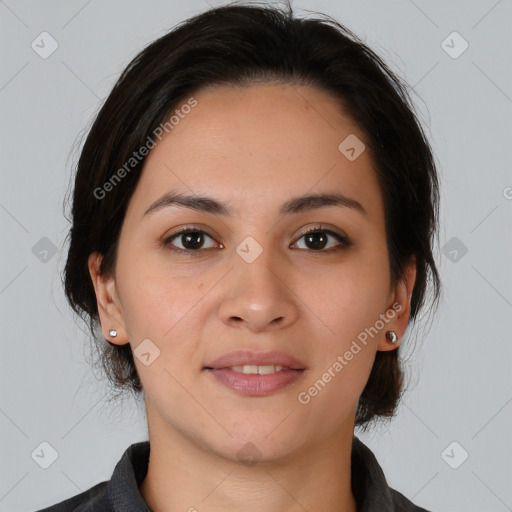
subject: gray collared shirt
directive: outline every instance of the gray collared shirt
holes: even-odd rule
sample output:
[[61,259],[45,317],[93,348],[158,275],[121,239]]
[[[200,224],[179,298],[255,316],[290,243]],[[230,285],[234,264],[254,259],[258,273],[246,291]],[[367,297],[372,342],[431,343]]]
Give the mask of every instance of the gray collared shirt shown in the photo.
[[[149,441],[134,443],[128,447],[117,464],[110,480],[98,484],[80,494],[37,512],[151,512],[142,495],[139,488],[147,473],[149,460],[150,446]],[[351,467],[351,475],[352,489],[357,505],[357,512],[430,512],[425,509],[415,505],[402,494],[388,486],[384,474],[373,453],[364,443],[354,436],[352,448]]]

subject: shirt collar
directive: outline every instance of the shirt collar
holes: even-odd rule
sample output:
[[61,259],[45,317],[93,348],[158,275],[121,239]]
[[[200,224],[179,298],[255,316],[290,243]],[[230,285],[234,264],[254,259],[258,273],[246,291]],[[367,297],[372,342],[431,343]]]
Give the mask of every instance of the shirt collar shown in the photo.
[[[404,497],[389,487],[386,481],[384,474],[373,453],[364,443],[354,436],[352,445],[351,464],[351,475],[352,489],[357,505],[357,512],[371,512],[377,510],[381,512],[390,512],[397,511],[395,500],[399,494],[399,503],[411,506],[404,509],[400,506],[400,510],[420,511],[425,510],[415,506]],[[140,491],[140,486],[147,473],[149,461],[150,445],[149,440],[130,445],[116,466],[107,487],[108,496],[112,509],[117,512],[151,512]]]

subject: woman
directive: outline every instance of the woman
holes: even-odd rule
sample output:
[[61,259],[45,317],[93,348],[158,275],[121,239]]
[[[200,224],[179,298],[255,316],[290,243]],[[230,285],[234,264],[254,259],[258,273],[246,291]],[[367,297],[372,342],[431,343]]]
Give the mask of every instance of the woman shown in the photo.
[[438,180],[431,150],[411,105],[405,86],[372,51],[348,30],[330,18],[298,19],[291,12],[271,7],[228,5],[199,14],[144,49],[126,68],[95,120],[82,150],[75,181],[69,251],[64,277],[65,292],[73,309],[89,321],[110,378],[120,388],[144,395],[150,441],[130,445],[109,480],[46,510],[264,511],[425,511],[389,485],[372,452],[354,434],[355,425],[364,429],[380,419],[393,417],[402,391],[402,372],[398,354],[405,332],[423,308],[430,287],[434,306],[439,294],[439,278],[432,252],[438,217]]

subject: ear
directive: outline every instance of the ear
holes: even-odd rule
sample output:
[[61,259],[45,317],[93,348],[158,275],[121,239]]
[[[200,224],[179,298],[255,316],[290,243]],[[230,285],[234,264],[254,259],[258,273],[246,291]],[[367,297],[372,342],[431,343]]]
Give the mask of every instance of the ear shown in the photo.
[[[387,310],[385,314],[390,319],[385,325],[380,334],[377,350],[384,351],[396,350],[399,347],[407,326],[409,320],[411,307],[410,303],[412,292],[416,279],[416,257],[413,256],[404,270],[404,275],[403,279],[399,281],[391,291]],[[387,331],[394,331],[398,338],[395,343],[391,343],[385,336]]]
[[[101,327],[105,339],[114,344],[123,345],[130,342],[129,341],[123,318],[122,306],[117,292],[115,280],[113,276],[107,277],[100,275],[100,266],[103,256],[97,252],[92,252],[88,258],[88,265],[89,271],[95,291]],[[109,334],[109,330],[116,330],[118,334],[114,337]]]

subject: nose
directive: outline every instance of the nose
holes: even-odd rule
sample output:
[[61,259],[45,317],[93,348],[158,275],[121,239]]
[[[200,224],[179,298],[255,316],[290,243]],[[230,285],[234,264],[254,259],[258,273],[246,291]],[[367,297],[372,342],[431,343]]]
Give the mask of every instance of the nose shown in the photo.
[[245,328],[254,332],[262,332],[285,328],[295,322],[299,313],[296,296],[293,291],[293,277],[289,264],[284,261],[278,261],[279,257],[265,249],[255,261],[248,263],[234,251],[233,258],[234,268],[229,272],[223,285],[222,301],[219,310],[219,315],[224,323],[235,328]]

